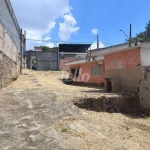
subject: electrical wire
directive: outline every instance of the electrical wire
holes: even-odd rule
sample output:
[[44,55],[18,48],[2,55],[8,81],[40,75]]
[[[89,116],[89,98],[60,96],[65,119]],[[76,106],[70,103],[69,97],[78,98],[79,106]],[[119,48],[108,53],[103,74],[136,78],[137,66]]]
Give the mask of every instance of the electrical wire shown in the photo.
[[[94,36],[88,36],[90,37],[85,37],[77,39],[75,39],[71,41],[65,41],[51,40],[52,41],[48,40],[36,39],[27,39],[25,40],[31,41],[44,42],[49,43],[50,42],[57,43],[62,42],[63,43],[76,44],[85,43],[89,43],[87,44],[91,43],[91,44],[95,42],[91,41],[87,42],[89,41],[86,42],[77,42],[78,40],[92,38],[97,38]],[[8,29],[7,30],[10,34],[12,38],[16,38],[20,39],[20,37],[13,34],[13,32]],[[4,19],[8,21],[8,24],[9,22],[12,26],[13,25],[10,21],[5,18],[2,14],[0,14]],[[103,44],[108,45],[114,45],[116,44],[102,42]],[[7,27],[3,24],[3,25],[5,28]],[[1,18],[0,21],[2,24]],[[39,45],[41,44],[36,43]],[[35,45],[34,43],[33,45]]]

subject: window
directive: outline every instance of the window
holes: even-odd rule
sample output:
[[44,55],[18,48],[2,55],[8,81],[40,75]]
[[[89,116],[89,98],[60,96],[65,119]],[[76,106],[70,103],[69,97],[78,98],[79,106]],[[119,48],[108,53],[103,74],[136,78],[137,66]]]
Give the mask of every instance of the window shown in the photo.
[[77,78],[79,75],[79,68],[73,68],[72,70],[71,68],[71,73],[73,78]]
[[102,66],[94,66],[92,67],[91,68],[91,75],[102,75]]

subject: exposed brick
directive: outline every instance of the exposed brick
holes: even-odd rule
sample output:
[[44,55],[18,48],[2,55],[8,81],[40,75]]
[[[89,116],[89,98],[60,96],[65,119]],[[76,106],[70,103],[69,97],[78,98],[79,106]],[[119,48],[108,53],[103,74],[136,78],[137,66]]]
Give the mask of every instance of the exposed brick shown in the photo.
[[[17,78],[19,76],[20,72],[20,55],[13,41],[12,41],[7,33],[5,33],[5,36],[1,35],[0,34],[1,41],[5,44],[1,44],[0,47],[0,89],[6,86],[14,80],[14,78]],[[1,24],[0,27],[0,33],[3,32],[4,28]]]

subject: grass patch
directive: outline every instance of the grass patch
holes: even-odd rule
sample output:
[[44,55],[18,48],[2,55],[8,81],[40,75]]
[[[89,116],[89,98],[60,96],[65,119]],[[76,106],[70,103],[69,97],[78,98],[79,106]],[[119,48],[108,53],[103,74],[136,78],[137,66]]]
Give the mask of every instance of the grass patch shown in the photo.
[[67,132],[68,131],[67,128],[62,128],[61,132],[62,131],[63,132]]

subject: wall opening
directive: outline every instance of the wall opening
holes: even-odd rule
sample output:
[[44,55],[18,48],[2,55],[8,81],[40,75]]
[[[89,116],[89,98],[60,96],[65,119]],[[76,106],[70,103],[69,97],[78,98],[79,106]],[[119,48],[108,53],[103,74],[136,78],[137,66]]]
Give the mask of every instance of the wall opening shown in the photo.
[[106,92],[112,92],[112,79],[106,79]]
[[32,70],[36,70],[36,65],[37,67],[36,63],[37,65],[36,58],[32,58]]
[[79,68],[72,68],[71,71],[72,77],[75,78],[79,77]]

